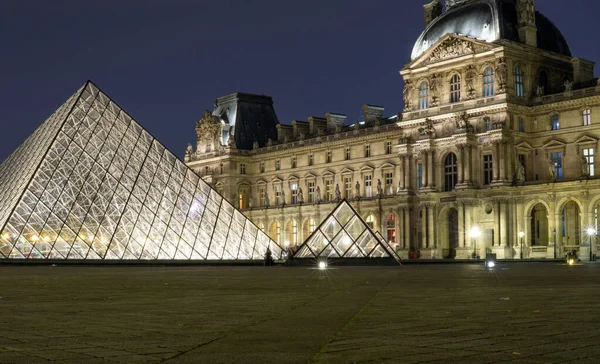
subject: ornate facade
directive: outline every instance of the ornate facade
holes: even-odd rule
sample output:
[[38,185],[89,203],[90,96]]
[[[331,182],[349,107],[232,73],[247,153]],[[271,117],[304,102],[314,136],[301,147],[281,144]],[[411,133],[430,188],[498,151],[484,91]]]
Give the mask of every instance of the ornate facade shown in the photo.
[[[198,148],[187,147],[186,162],[281,245],[299,246],[332,210],[340,198],[347,198],[364,219],[390,242],[403,257],[467,259],[492,252],[505,259],[561,257],[566,250],[578,249],[582,258],[589,257],[590,245],[596,253],[595,234],[588,236],[588,230],[597,231],[600,202],[600,180],[594,166],[600,132],[600,81],[593,76],[593,62],[573,57],[563,36],[546,17],[535,10],[534,0],[467,0],[452,2],[444,14],[436,0],[425,6],[426,29],[416,42],[410,62],[399,72],[405,81],[403,114],[385,118],[381,107],[364,105],[362,121],[347,124],[345,115],[327,113],[324,118],[314,117],[284,125],[277,122],[276,129],[256,139],[251,148],[240,148],[222,138],[214,149],[206,144],[212,134],[198,127]],[[218,107],[199,123],[227,127]],[[239,106],[236,113],[238,119],[255,121],[256,115]],[[248,127],[238,132],[249,138],[255,131]],[[269,110],[273,110],[270,98],[260,101]],[[277,118],[267,113],[268,124]]]

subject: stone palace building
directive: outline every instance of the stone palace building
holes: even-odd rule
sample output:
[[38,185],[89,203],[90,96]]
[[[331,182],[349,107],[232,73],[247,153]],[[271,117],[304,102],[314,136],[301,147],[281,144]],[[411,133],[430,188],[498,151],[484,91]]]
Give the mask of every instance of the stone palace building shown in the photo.
[[282,125],[277,118],[271,97],[238,93],[216,99],[214,111],[208,111],[196,126],[198,138],[196,149],[189,144],[184,161],[282,246],[299,246],[342,199],[348,199],[369,225],[379,232],[405,257],[428,259],[468,259],[494,252],[498,258],[515,259],[562,257],[566,250],[578,249],[583,260],[597,250],[596,237],[600,199],[600,180],[594,166],[600,135],[600,83],[594,76],[594,63],[573,56],[564,37],[548,18],[536,11],[534,0],[447,0],[445,8],[436,0],[424,6],[426,27],[415,43],[409,63],[399,72],[405,83],[403,114],[388,117],[380,106],[364,105],[362,120],[355,122],[335,112]]

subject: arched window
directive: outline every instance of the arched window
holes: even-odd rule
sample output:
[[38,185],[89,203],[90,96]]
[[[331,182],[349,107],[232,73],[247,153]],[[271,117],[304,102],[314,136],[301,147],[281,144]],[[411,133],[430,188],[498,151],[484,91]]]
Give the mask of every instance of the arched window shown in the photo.
[[583,124],[584,126],[588,126],[591,125],[591,111],[590,109],[586,109],[582,111],[583,119]]
[[420,84],[419,89],[419,108],[420,110],[424,110],[428,109],[428,90],[429,86],[427,82],[426,83],[425,81]]
[[365,221],[370,228],[374,230],[375,226],[375,216],[372,214],[370,214],[366,219]]
[[489,65],[485,70],[483,76],[483,96],[486,97],[490,97],[494,95],[494,88],[495,80],[494,71],[491,66],[490,68]]
[[386,226],[387,240],[390,245],[395,245],[396,243],[396,216],[393,212],[392,214],[390,214],[386,220]]
[[276,221],[271,224],[269,231],[269,235],[276,243],[280,244],[282,243],[282,239],[281,224],[279,221]]
[[524,79],[522,70],[519,64],[515,67],[514,74],[514,78],[515,90],[516,96],[520,97],[524,97]]
[[287,239],[284,245],[293,246],[297,246],[298,244],[298,224],[297,220],[293,219],[293,220],[289,221],[286,227],[286,239]]
[[453,153],[451,153],[446,156],[444,164],[445,187],[445,191],[453,191],[458,183],[458,164],[456,155]]
[[544,71],[539,72],[538,84],[539,88],[540,86],[542,93],[540,94],[545,95],[550,93],[549,86],[548,74]]
[[459,75],[458,74],[454,74],[451,79],[450,86],[450,103],[455,103],[460,101],[461,97],[461,79]]

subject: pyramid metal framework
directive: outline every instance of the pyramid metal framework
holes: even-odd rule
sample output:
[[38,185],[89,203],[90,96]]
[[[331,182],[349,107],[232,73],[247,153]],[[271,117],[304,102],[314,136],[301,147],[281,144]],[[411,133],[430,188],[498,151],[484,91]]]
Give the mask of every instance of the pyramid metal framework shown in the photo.
[[400,259],[391,246],[382,238],[380,234],[373,231],[347,201],[343,200],[298,249],[294,255],[294,259],[313,258],[388,258]]
[[180,260],[240,260],[263,259],[269,247],[275,259],[282,258],[283,249],[229,203],[151,135],[91,82],[87,82],[0,165],[0,259],[53,259]]

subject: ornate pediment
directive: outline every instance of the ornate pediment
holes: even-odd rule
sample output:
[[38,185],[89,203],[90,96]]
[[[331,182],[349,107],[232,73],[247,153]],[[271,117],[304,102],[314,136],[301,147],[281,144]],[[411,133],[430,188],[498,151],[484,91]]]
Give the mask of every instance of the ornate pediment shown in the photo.
[[576,146],[577,145],[588,144],[593,144],[598,142],[598,139],[588,135],[583,135],[575,141]]
[[566,143],[562,141],[554,139],[553,139],[544,144],[543,147],[545,149],[553,149],[564,148],[566,147]]
[[491,47],[464,37],[460,37],[453,35],[447,35],[437,42],[437,45],[432,46],[430,50],[417,60],[416,60],[415,64],[419,64],[419,66],[427,65],[451,59],[483,52],[490,50]]

